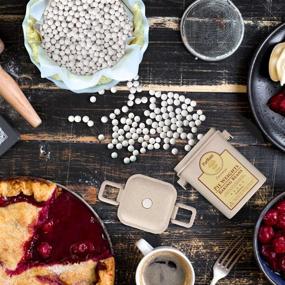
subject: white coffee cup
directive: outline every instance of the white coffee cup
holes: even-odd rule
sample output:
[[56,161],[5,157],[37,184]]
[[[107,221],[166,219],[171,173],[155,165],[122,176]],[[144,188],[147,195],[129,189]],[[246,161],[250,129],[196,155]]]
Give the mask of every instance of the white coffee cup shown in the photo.
[[[179,262],[179,268],[181,272],[183,277],[181,283],[178,282],[177,284],[182,285],[194,285],[195,281],[195,273],[192,265],[188,258],[180,251],[172,247],[160,246],[162,247],[153,248],[148,242],[143,239],[141,239],[135,244],[144,256],[140,262],[137,268],[136,275],[136,285],[148,285],[152,283],[147,281],[146,281],[147,271],[150,265],[154,264],[158,260],[162,258],[173,261],[175,264]],[[157,263],[160,264],[161,262]],[[151,275],[154,276],[155,274]]]

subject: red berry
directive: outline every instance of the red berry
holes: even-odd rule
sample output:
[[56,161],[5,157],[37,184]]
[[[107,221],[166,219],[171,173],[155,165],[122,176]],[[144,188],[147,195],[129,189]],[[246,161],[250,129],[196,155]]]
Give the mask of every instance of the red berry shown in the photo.
[[277,224],[278,220],[278,214],[277,210],[273,209],[272,209],[268,211],[265,215],[263,220],[265,224],[265,225],[272,226]]
[[285,271],[285,256],[282,256],[280,259],[279,265],[280,271],[281,269],[284,273]]
[[39,244],[37,248],[38,253],[44,258],[46,258],[50,257],[52,249],[52,247],[49,243],[45,242],[43,242]]
[[263,244],[269,243],[273,238],[274,236],[274,231],[272,227],[268,226],[261,226],[260,228],[258,237],[260,242]]
[[277,211],[280,213],[285,213],[285,200],[284,200],[280,202],[279,202],[276,207]]
[[285,116],[285,91],[283,90],[269,99],[268,103],[267,103],[271,110],[284,116]]
[[84,243],[80,243],[78,246],[78,250],[80,253],[84,253],[88,251],[88,246]]
[[54,222],[51,220],[47,222],[42,226],[42,231],[46,234],[52,231],[53,225],[54,227]]
[[78,255],[82,255],[94,252],[95,248],[93,243],[90,241],[86,241],[84,242],[76,243],[71,246],[70,249],[72,254]]
[[275,239],[274,240],[273,242],[274,250],[277,254],[281,253],[285,253],[285,238],[284,236],[280,236],[282,237],[279,237]]
[[277,227],[283,230],[285,230],[285,213],[282,213],[278,215],[278,218]]
[[262,245],[261,250],[262,255],[265,257],[269,257],[273,254],[271,253],[274,253],[272,245],[265,244],[267,245]]
[[280,270],[279,264],[280,266],[279,261],[277,255],[275,252],[271,252],[270,256],[267,257],[268,264],[269,264],[272,269],[272,270],[276,272]]

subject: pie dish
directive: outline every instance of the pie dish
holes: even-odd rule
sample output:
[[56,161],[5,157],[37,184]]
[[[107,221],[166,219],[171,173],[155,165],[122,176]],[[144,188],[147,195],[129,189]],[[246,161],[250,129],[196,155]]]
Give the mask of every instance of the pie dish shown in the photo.
[[109,240],[100,222],[95,214],[87,204],[83,202],[73,193],[54,183],[40,179],[22,178],[6,179],[0,179],[0,284],[7,285],[114,285],[115,264]]

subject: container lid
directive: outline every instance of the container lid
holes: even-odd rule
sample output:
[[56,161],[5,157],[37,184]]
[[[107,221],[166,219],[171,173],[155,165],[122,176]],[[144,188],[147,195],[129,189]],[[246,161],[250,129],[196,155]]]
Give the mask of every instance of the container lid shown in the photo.
[[130,177],[127,182],[124,189],[124,195],[121,195],[120,200],[120,205],[118,211],[118,216],[121,222],[130,226],[154,233],[160,233],[166,230],[169,224],[173,212],[177,197],[176,189],[170,184],[156,179],[138,174]]

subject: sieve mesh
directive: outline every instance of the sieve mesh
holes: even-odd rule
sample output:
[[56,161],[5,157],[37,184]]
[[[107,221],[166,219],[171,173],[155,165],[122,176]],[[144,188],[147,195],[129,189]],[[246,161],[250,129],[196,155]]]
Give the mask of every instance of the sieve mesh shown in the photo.
[[181,33],[183,41],[189,51],[194,55],[204,60],[211,61],[217,61],[226,58],[234,53],[241,43],[244,35],[244,23],[240,12],[232,2],[228,0],[199,0],[190,5],[184,14],[181,23]]

